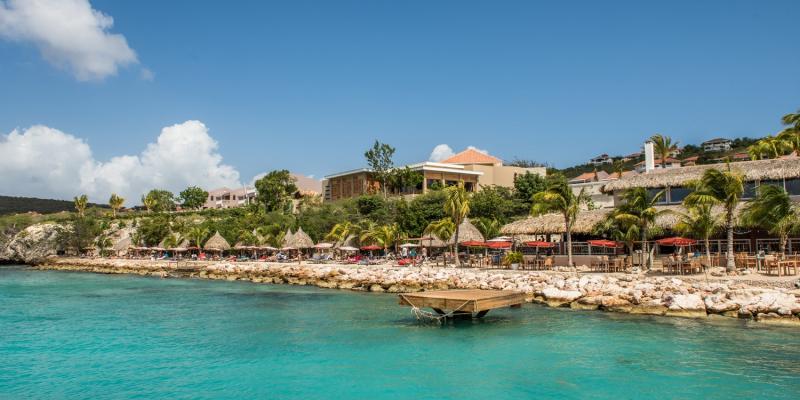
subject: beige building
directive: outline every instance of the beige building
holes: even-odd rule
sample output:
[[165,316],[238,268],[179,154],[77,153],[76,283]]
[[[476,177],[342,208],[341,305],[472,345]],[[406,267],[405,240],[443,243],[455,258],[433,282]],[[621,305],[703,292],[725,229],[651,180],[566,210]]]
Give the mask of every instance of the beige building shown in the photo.
[[[408,187],[393,191],[395,195],[414,195],[424,193],[430,188],[436,186],[446,187],[463,182],[467,191],[473,192],[484,186],[496,186],[513,187],[517,176],[531,173],[544,176],[547,168],[541,167],[528,168],[508,166],[504,166],[502,160],[472,149],[468,149],[440,162],[425,162],[408,165],[409,169],[422,175],[421,183],[413,187]],[[324,201],[331,201],[358,196],[370,193],[377,193],[381,192],[380,183],[373,178],[370,169],[363,168],[325,176],[323,183]]]
[[244,187],[236,189],[231,189],[224,187],[208,191],[208,197],[206,202],[203,207],[207,209],[216,208],[228,208],[244,206],[254,201],[256,194],[255,188],[249,187]]

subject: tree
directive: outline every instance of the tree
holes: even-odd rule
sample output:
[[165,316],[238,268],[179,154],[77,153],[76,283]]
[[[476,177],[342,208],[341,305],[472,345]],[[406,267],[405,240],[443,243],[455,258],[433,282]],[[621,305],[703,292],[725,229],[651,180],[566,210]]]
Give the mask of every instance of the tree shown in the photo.
[[770,233],[779,237],[781,254],[785,254],[789,234],[800,231],[800,219],[796,205],[792,202],[788,193],[781,187],[774,185],[764,184],[759,186],[756,198],[747,204],[740,218],[744,225],[763,228]]
[[145,244],[147,246],[154,246],[160,243],[166,236],[170,234],[170,227],[169,218],[162,214],[153,216],[155,217],[142,219],[137,230],[141,234],[141,239]]
[[182,243],[184,239],[180,234],[174,233],[169,233],[162,241],[166,249],[170,249],[178,247]]
[[721,228],[722,223],[718,217],[714,216],[712,206],[707,204],[701,204],[692,207],[688,207],[686,213],[679,213],[679,221],[676,226],[676,230],[680,233],[703,241],[706,251],[706,260],[709,266],[711,262],[710,243],[709,239]]
[[484,186],[477,192],[472,195],[470,202],[470,216],[474,218],[484,218],[497,220],[506,222],[513,213],[515,205],[511,191],[508,188],[495,186]]
[[[456,226],[450,217],[445,217],[443,218],[432,222],[427,225],[423,231],[423,235],[432,235],[438,238],[444,242],[446,242],[452,237],[456,230]],[[424,241],[422,244],[425,245]]]
[[255,182],[255,187],[257,191],[257,201],[262,204],[267,212],[282,211],[286,212],[290,211],[291,203],[291,198],[298,190],[295,179],[288,170],[275,170],[268,173],[263,177]]
[[142,198],[142,202],[149,211],[160,212],[171,211],[175,211],[175,197],[171,191],[160,189],[152,189]]
[[782,118],[782,123],[787,126],[786,130],[792,130],[800,132],[800,110],[797,111],[799,112],[786,114]]
[[388,180],[388,184],[393,193],[411,192],[416,191],[419,186],[420,188],[424,178],[421,172],[412,170],[407,166],[405,167],[392,169],[389,174]]
[[369,227],[369,229],[362,231],[360,235],[360,241],[366,243],[372,243],[383,247],[385,252],[390,247],[395,244],[400,236],[400,230],[398,224],[394,224],[390,225],[373,225]]
[[664,194],[663,190],[651,196],[647,189],[643,187],[637,187],[626,191],[622,195],[623,203],[614,212],[614,218],[623,223],[623,227],[626,224],[636,225],[642,242],[642,249],[644,256],[643,262],[647,264],[649,269],[652,265],[647,240],[655,234],[654,230],[656,218],[667,211],[658,211],[656,205]]
[[201,188],[196,186],[191,186],[180,192],[179,197],[183,208],[190,209],[199,209],[204,205],[208,198],[208,192]]
[[459,235],[460,225],[469,214],[470,210],[470,203],[469,196],[464,187],[464,183],[459,181],[459,184],[445,188],[445,198],[444,209],[445,213],[449,216],[455,225],[454,240],[455,261],[456,265],[460,265],[459,258]]
[[732,272],[735,268],[734,252],[733,245],[735,212],[744,192],[744,176],[738,172],[734,172],[728,163],[727,171],[712,169],[706,170],[699,181],[693,184],[695,190],[686,197],[684,204],[688,207],[707,205],[711,206],[721,204],[725,210],[725,217],[724,224],[727,235],[727,257],[726,269]]
[[609,237],[613,240],[624,243],[628,250],[628,254],[633,255],[634,251],[635,242],[639,240],[640,234],[639,226],[637,224],[619,220],[615,218],[615,213],[612,212],[599,224],[593,228],[593,233],[600,236],[605,236]]
[[87,195],[83,194],[83,195],[75,197],[74,198],[74,206],[77,213],[80,218],[81,216],[81,218],[85,216],[85,211],[88,203],[88,199]]
[[210,233],[209,229],[199,226],[194,226],[188,231],[186,236],[195,247],[202,248],[203,243]]
[[79,215],[70,216],[69,224],[69,229],[60,230],[57,237],[57,241],[61,247],[70,250],[75,254],[80,254],[83,249],[90,246],[101,231],[100,226],[94,218],[90,217],[83,217]]
[[109,206],[111,207],[112,211],[113,217],[116,218],[118,212],[122,207],[125,201],[126,200],[122,197],[114,193],[112,193],[109,199]]
[[372,148],[368,150],[364,154],[372,174],[380,184],[385,198],[387,195],[387,184],[393,168],[393,163],[392,159],[395,149],[389,145],[381,143],[376,140]]
[[662,163],[661,166],[662,168],[666,168],[666,161],[671,155],[674,151],[678,149],[677,145],[678,143],[677,141],[673,143],[671,137],[658,134],[654,134],[650,139],[653,143],[655,152],[660,158]]
[[583,189],[576,195],[569,186],[565,177],[558,175],[549,179],[547,189],[533,195],[533,203],[531,209],[531,214],[536,216],[547,213],[554,212],[562,214],[564,220],[567,245],[568,265],[573,266],[572,247],[572,229],[583,204],[588,203],[589,197]]
[[474,221],[476,228],[480,231],[484,238],[489,239],[499,236],[502,225],[497,219],[484,218],[480,218]]
[[534,194],[544,191],[547,187],[546,179],[539,175],[527,171],[524,175],[518,175],[514,181],[514,188],[518,199],[528,205],[527,209],[529,209]]
[[779,137],[767,136],[752,145],[748,148],[748,153],[751,159],[755,160],[760,159],[772,159],[777,158],[786,154],[792,150],[792,143]]
[[625,170],[625,163],[622,159],[618,159],[613,161],[612,168],[613,173],[616,174],[617,179],[621,179],[623,174]]

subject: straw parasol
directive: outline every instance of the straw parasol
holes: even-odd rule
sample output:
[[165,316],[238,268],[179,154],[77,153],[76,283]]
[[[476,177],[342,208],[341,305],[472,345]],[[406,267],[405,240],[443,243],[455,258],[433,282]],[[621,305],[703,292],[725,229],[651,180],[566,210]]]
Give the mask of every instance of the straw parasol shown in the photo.
[[231,247],[227,241],[220,235],[218,230],[211,238],[207,240],[204,246],[203,245],[204,250],[221,252],[226,251],[231,249]]
[[299,249],[303,249],[310,248],[314,247],[314,243],[310,236],[303,231],[302,227],[300,227],[295,234],[293,234],[291,238],[287,243],[287,247],[291,247]]
[[115,243],[112,247],[112,251],[118,254],[124,252],[125,252],[130,248],[132,244],[132,240],[130,236],[123,238]]
[[287,230],[280,244],[282,248],[289,247],[291,247],[288,245],[294,235],[289,227]]
[[[483,236],[477,228],[470,222],[468,218],[465,218],[460,225],[458,230],[459,232],[459,236],[458,238],[459,244],[470,241],[475,241],[484,242],[485,240]],[[452,237],[448,240],[447,244],[454,244],[455,240],[455,231]]]
[[428,234],[420,238],[420,242],[423,247],[446,247],[447,245],[446,243],[435,235],[431,234]]

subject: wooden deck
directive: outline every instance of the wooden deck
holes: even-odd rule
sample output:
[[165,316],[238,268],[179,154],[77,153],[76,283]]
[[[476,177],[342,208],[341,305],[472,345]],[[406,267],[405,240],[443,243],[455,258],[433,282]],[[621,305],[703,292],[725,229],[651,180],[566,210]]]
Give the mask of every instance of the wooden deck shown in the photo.
[[476,313],[478,317],[482,317],[490,310],[505,307],[520,307],[525,301],[524,294],[510,291],[468,289],[466,290],[448,290],[407,293],[399,295],[399,305],[412,306],[419,308],[430,308],[439,314],[444,315],[451,311],[461,314],[471,314]]

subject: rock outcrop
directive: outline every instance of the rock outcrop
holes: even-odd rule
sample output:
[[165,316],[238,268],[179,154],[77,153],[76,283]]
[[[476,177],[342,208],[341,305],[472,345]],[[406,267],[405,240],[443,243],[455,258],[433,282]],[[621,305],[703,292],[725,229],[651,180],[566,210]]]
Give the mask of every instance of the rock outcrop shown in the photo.
[[30,226],[18,233],[0,248],[0,261],[7,262],[16,262],[28,264],[36,264],[44,262],[48,257],[56,255],[59,249],[59,245],[58,240],[65,228],[61,225],[50,223],[38,224]]

